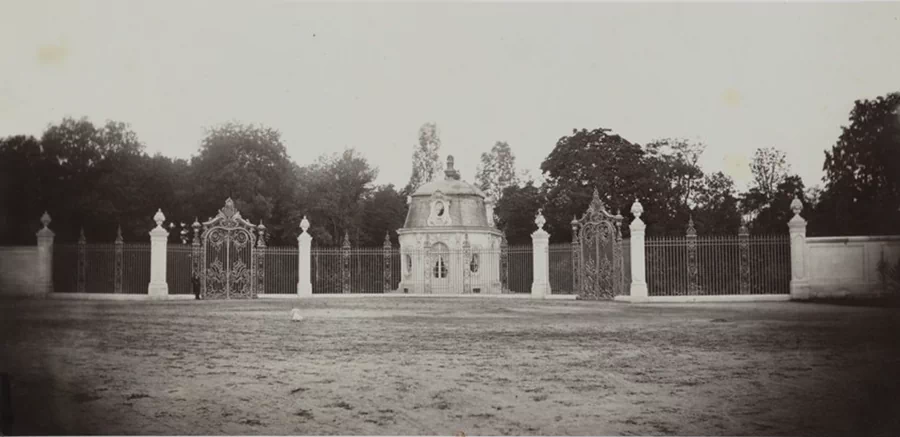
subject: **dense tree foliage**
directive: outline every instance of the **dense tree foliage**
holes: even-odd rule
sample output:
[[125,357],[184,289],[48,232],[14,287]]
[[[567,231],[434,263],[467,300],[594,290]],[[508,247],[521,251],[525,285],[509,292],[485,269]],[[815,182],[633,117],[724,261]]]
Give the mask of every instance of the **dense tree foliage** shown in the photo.
[[507,187],[496,206],[495,213],[498,218],[496,224],[498,228],[505,232],[509,245],[531,244],[531,234],[536,229],[534,219],[538,211],[545,203],[545,198],[540,188],[535,186],[533,182],[529,182],[521,187],[514,185]]
[[[377,176],[377,170],[370,167],[367,160],[353,149],[348,149],[339,154],[328,155],[320,157],[318,162],[302,170],[301,184],[309,187],[307,201],[309,218],[312,223],[311,232],[317,245],[339,245],[346,233],[350,238],[354,245],[362,239],[361,235],[364,207],[364,202],[372,193],[374,188],[372,184]],[[383,241],[383,229],[381,235]]]
[[856,101],[850,115],[850,125],[842,128],[842,133],[831,151],[825,152],[825,185],[813,214],[810,232],[819,235],[871,235],[900,234],[900,93],[891,93],[872,100]]
[[[215,215],[227,197],[232,197],[246,219],[267,225],[269,245],[295,245],[302,216],[309,217],[315,245],[337,246],[347,234],[354,246],[382,246],[386,233],[396,246],[396,230],[403,226],[408,209],[406,196],[440,173],[438,128],[433,122],[421,126],[409,184],[400,191],[392,185],[374,186],[378,172],[354,148],[321,157],[302,168],[290,159],[278,131],[269,127],[228,123],[210,129],[191,160],[147,155],[144,145],[126,123],[110,121],[98,126],[85,119],[66,118],[48,127],[39,138],[17,135],[0,138],[0,244],[33,244],[42,211],[50,211],[58,242],[75,242],[82,227],[89,241],[113,241],[118,225],[127,241],[147,241],[155,209],[162,208],[170,222],[191,224],[196,216],[201,222]],[[810,235],[900,234],[900,92],[854,103],[849,125],[825,157],[823,187],[806,187],[798,176],[791,174],[783,152],[771,147],[757,150],[750,168],[754,178],[748,191],[739,194],[731,178],[721,172],[705,174],[698,164],[706,145],[670,137],[639,145],[605,128],[575,130],[559,139],[542,164],[539,182],[517,175],[510,145],[499,141],[480,161],[475,183],[496,200],[497,224],[512,244],[529,244],[536,212],[542,210],[554,242],[571,241],[571,220],[583,215],[596,189],[609,212],[623,215],[623,232],[627,237],[631,203],[641,200],[649,235],[683,235],[691,217],[699,234],[735,234],[744,216],[752,233],[786,233],[793,197],[802,199]],[[178,241],[177,227],[171,241]]]

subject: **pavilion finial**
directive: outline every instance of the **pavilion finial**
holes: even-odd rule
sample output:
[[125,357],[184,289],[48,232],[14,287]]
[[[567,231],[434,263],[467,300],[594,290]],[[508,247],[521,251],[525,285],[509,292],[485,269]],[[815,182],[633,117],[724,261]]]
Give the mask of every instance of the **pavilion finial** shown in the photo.
[[454,159],[452,155],[448,155],[447,160],[447,167],[445,171],[445,180],[459,180],[460,178],[459,172],[454,168]]

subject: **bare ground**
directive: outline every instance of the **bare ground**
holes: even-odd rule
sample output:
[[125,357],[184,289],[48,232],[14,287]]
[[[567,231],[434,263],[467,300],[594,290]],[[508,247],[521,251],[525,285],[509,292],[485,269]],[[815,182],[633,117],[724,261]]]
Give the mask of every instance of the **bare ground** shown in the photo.
[[[900,320],[898,310],[795,303],[643,306],[612,303],[499,299],[333,298],[296,301],[193,302],[131,302],[0,300],[0,371],[11,374],[15,434],[281,434],[451,435],[459,431],[479,435],[900,435]],[[291,308],[299,307],[307,320],[297,323],[289,321]]]

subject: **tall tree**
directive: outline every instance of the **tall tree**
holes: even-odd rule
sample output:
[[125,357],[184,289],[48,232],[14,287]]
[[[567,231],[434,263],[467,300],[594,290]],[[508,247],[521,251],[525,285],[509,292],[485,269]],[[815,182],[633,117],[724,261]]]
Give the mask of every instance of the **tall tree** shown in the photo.
[[696,185],[693,196],[693,207],[692,214],[696,231],[702,235],[732,235],[736,233],[740,225],[741,217],[738,208],[738,199],[733,180],[722,172],[717,172],[713,174],[704,176],[702,180]]
[[790,205],[795,197],[805,202],[805,194],[804,185],[801,178],[796,175],[791,175],[783,179],[776,188],[770,200],[766,205],[755,210],[754,216],[750,225],[750,231],[759,234],[785,234],[788,229],[787,223],[793,215],[790,209]]
[[435,123],[425,123],[420,128],[418,134],[418,142],[414,150],[412,161],[412,173],[408,184],[404,191],[407,195],[411,194],[424,184],[433,180],[438,176],[441,170],[441,166],[439,154],[441,143],[438,127]]
[[378,171],[370,166],[367,160],[354,149],[347,149],[342,154],[324,155],[319,158],[318,162],[303,169],[304,182],[310,186],[309,197],[306,202],[311,216],[312,227],[310,232],[320,245],[339,245],[346,232],[354,243],[359,244],[363,233],[362,224],[364,219],[363,212],[365,201],[373,191],[372,182],[376,179]]
[[39,190],[34,207],[51,212],[59,240],[64,241],[77,239],[79,228],[83,227],[88,238],[95,241],[113,238],[115,234],[115,223],[129,218],[128,214],[135,214],[137,205],[146,204],[140,191],[125,191],[122,186],[106,182],[112,180],[122,180],[132,176],[129,168],[122,163],[139,161],[146,158],[144,146],[126,123],[109,121],[99,128],[87,119],[64,118],[61,122],[49,125],[41,137],[38,146],[31,142],[28,168],[33,170],[31,181]]
[[663,203],[668,198],[669,182],[661,177],[658,165],[649,165],[642,148],[605,128],[574,130],[572,135],[561,138],[541,166],[545,181],[544,187],[547,204],[544,209],[544,215],[547,219],[547,229],[555,241],[571,239],[571,221],[574,216],[580,217],[589,205],[595,187],[611,213],[619,211],[626,216],[634,199],[640,199],[646,212],[643,218],[653,232],[661,232],[668,221],[663,219],[669,212]]
[[267,227],[274,244],[290,244],[288,236],[293,234],[298,223],[286,223],[284,215],[275,215],[276,211],[295,201],[296,183],[294,167],[288,156],[279,131],[268,127],[230,122],[210,129],[202,142],[199,154],[192,159],[192,181],[190,197],[195,199],[191,209],[202,221],[214,215],[228,197],[232,198],[244,218],[256,223],[263,222]]
[[790,167],[786,160],[786,156],[784,152],[773,147],[767,148],[760,148],[755,151],[753,159],[750,165],[753,179],[751,187],[756,189],[767,201],[771,200],[777,189],[778,185],[782,183],[788,176],[790,172]]
[[384,241],[384,234],[388,234],[393,244],[399,244],[396,231],[403,227],[408,208],[405,198],[392,184],[377,187],[364,201],[362,208],[362,216],[360,223],[361,235],[359,241],[359,246],[381,246]]
[[496,202],[500,199],[504,189],[510,186],[517,185],[519,182],[515,164],[515,158],[508,143],[497,141],[490,152],[481,153],[481,161],[477,168],[475,179],[476,185],[491,199]]
[[824,178],[825,186],[816,213],[816,223],[811,223],[816,232],[833,235],[871,235],[900,233],[900,157],[900,92],[895,92],[869,100],[857,100],[850,114],[850,125],[842,128],[842,133],[831,151],[826,152],[824,167],[826,174]]
[[683,139],[666,138],[652,141],[645,146],[648,158],[660,160],[668,174],[664,176],[670,182],[673,193],[684,205],[693,206],[693,195],[704,174],[698,164],[699,159],[706,147],[703,143],[693,142]]
[[546,203],[541,189],[530,182],[522,186],[512,185],[505,188],[503,194],[497,204],[495,211],[498,218],[496,225],[499,229],[503,230],[509,243],[514,245],[521,244],[531,244],[531,233],[535,231],[534,219],[537,212]]

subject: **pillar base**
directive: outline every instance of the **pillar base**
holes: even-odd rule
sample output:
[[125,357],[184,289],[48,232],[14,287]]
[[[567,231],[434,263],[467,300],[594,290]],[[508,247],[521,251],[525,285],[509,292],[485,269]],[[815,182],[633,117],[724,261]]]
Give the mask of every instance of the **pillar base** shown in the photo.
[[548,283],[533,283],[531,289],[531,293],[532,297],[541,298],[546,298],[550,293],[550,288]]
[[792,283],[790,286],[790,296],[791,300],[806,300],[810,299],[810,291],[808,283]]
[[148,287],[148,295],[154,297],[168,296],[168,288],[167,283],[156,283],[158,284],[151,283]]
[[646,299],[648,296],[648,288],[646,283],[636,283],[632,282],[630,286],[630,295],[631,299],[635,300]]
[[300,296],[312,296],[312,288],[311,283],[298,283],[297,288],[297,295]]

